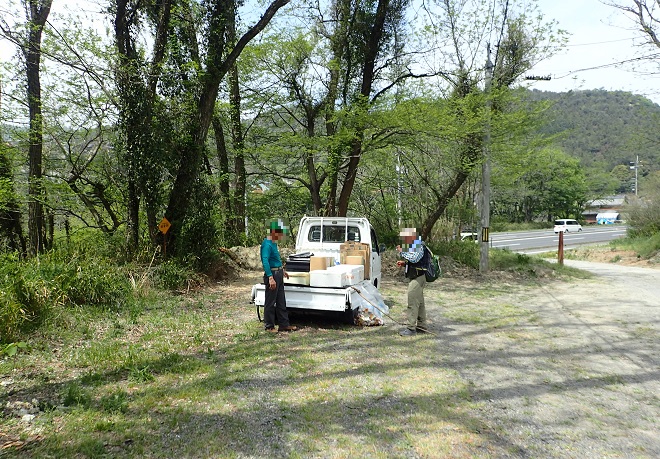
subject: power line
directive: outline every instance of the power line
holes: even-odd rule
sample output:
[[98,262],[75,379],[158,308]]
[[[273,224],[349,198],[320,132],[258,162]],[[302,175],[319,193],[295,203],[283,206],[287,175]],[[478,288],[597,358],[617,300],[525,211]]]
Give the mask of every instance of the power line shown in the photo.
[[618,42],[629,41],[633,40],[640,37],[633,36],[633,37],[619,39],[606,41],[588,43],[570,44],[564,45],[567,47],[576,47],[587,46],[605,44]]
[[599,65],[570,71],[563,75],[559,76],[555,76],[555,79],[565,78],[574,74],[581,72],[600,69],[619,66],[623,64],[656,58],[660,57],[660,53],[656,53],[648,55],[624,60],[612,63]]

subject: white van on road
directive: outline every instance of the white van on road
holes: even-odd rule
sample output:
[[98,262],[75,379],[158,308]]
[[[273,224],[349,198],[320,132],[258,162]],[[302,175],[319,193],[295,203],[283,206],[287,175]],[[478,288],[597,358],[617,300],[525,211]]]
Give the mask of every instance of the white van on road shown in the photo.
[[572,219],[559,219],[554,221],[554,233],[558,233],[562,232],[566,233],[571,232],[578,232],[582,231],[582,227],[576,220]]

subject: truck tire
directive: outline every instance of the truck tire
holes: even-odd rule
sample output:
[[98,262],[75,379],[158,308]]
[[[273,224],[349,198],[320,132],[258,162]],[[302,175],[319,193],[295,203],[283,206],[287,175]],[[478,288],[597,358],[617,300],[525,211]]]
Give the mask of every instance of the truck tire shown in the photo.
[[352,309],[349,307],[343,314],[343,321],[347,324],[355,325],[355,321],[357,316],[357,309]]

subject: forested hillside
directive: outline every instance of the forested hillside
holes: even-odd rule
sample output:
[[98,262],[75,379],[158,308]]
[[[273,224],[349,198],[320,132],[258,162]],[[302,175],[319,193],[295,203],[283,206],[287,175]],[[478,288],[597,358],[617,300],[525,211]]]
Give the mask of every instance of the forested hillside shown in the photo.
[[542,129],[545,134],[558,134],[556,142],[566,153],[579,159],[585,167],[600,169],[604,172],[610,172],[618,165],[627,165],[639,155],[640,173],[647,174],[658,169],[660,165],[660,106],[644,97],[621,91],[590,90],[561,93],[534,90],[529,93],[533,100],[548,100],[554,102],[547,115],[547,123]]

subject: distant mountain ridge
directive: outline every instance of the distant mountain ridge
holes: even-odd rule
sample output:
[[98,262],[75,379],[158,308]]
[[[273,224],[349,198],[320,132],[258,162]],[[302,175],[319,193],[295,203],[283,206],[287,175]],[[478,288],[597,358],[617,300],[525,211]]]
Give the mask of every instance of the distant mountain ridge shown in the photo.
[[656,104],[645,97],[622,91],[591,90],[573,91],[562,93],[534,90],[529,90],[531,100],[547,100],[554,103],[547,113],[547,124],[542,128],[542,132],[548,134],[561,134],[556,142],[567,154],[580,159],[584,166],[609,172],[617,165],[627,165],[639,155],[640,164],[644,165],[645,173],[660,169],[660,105]]

